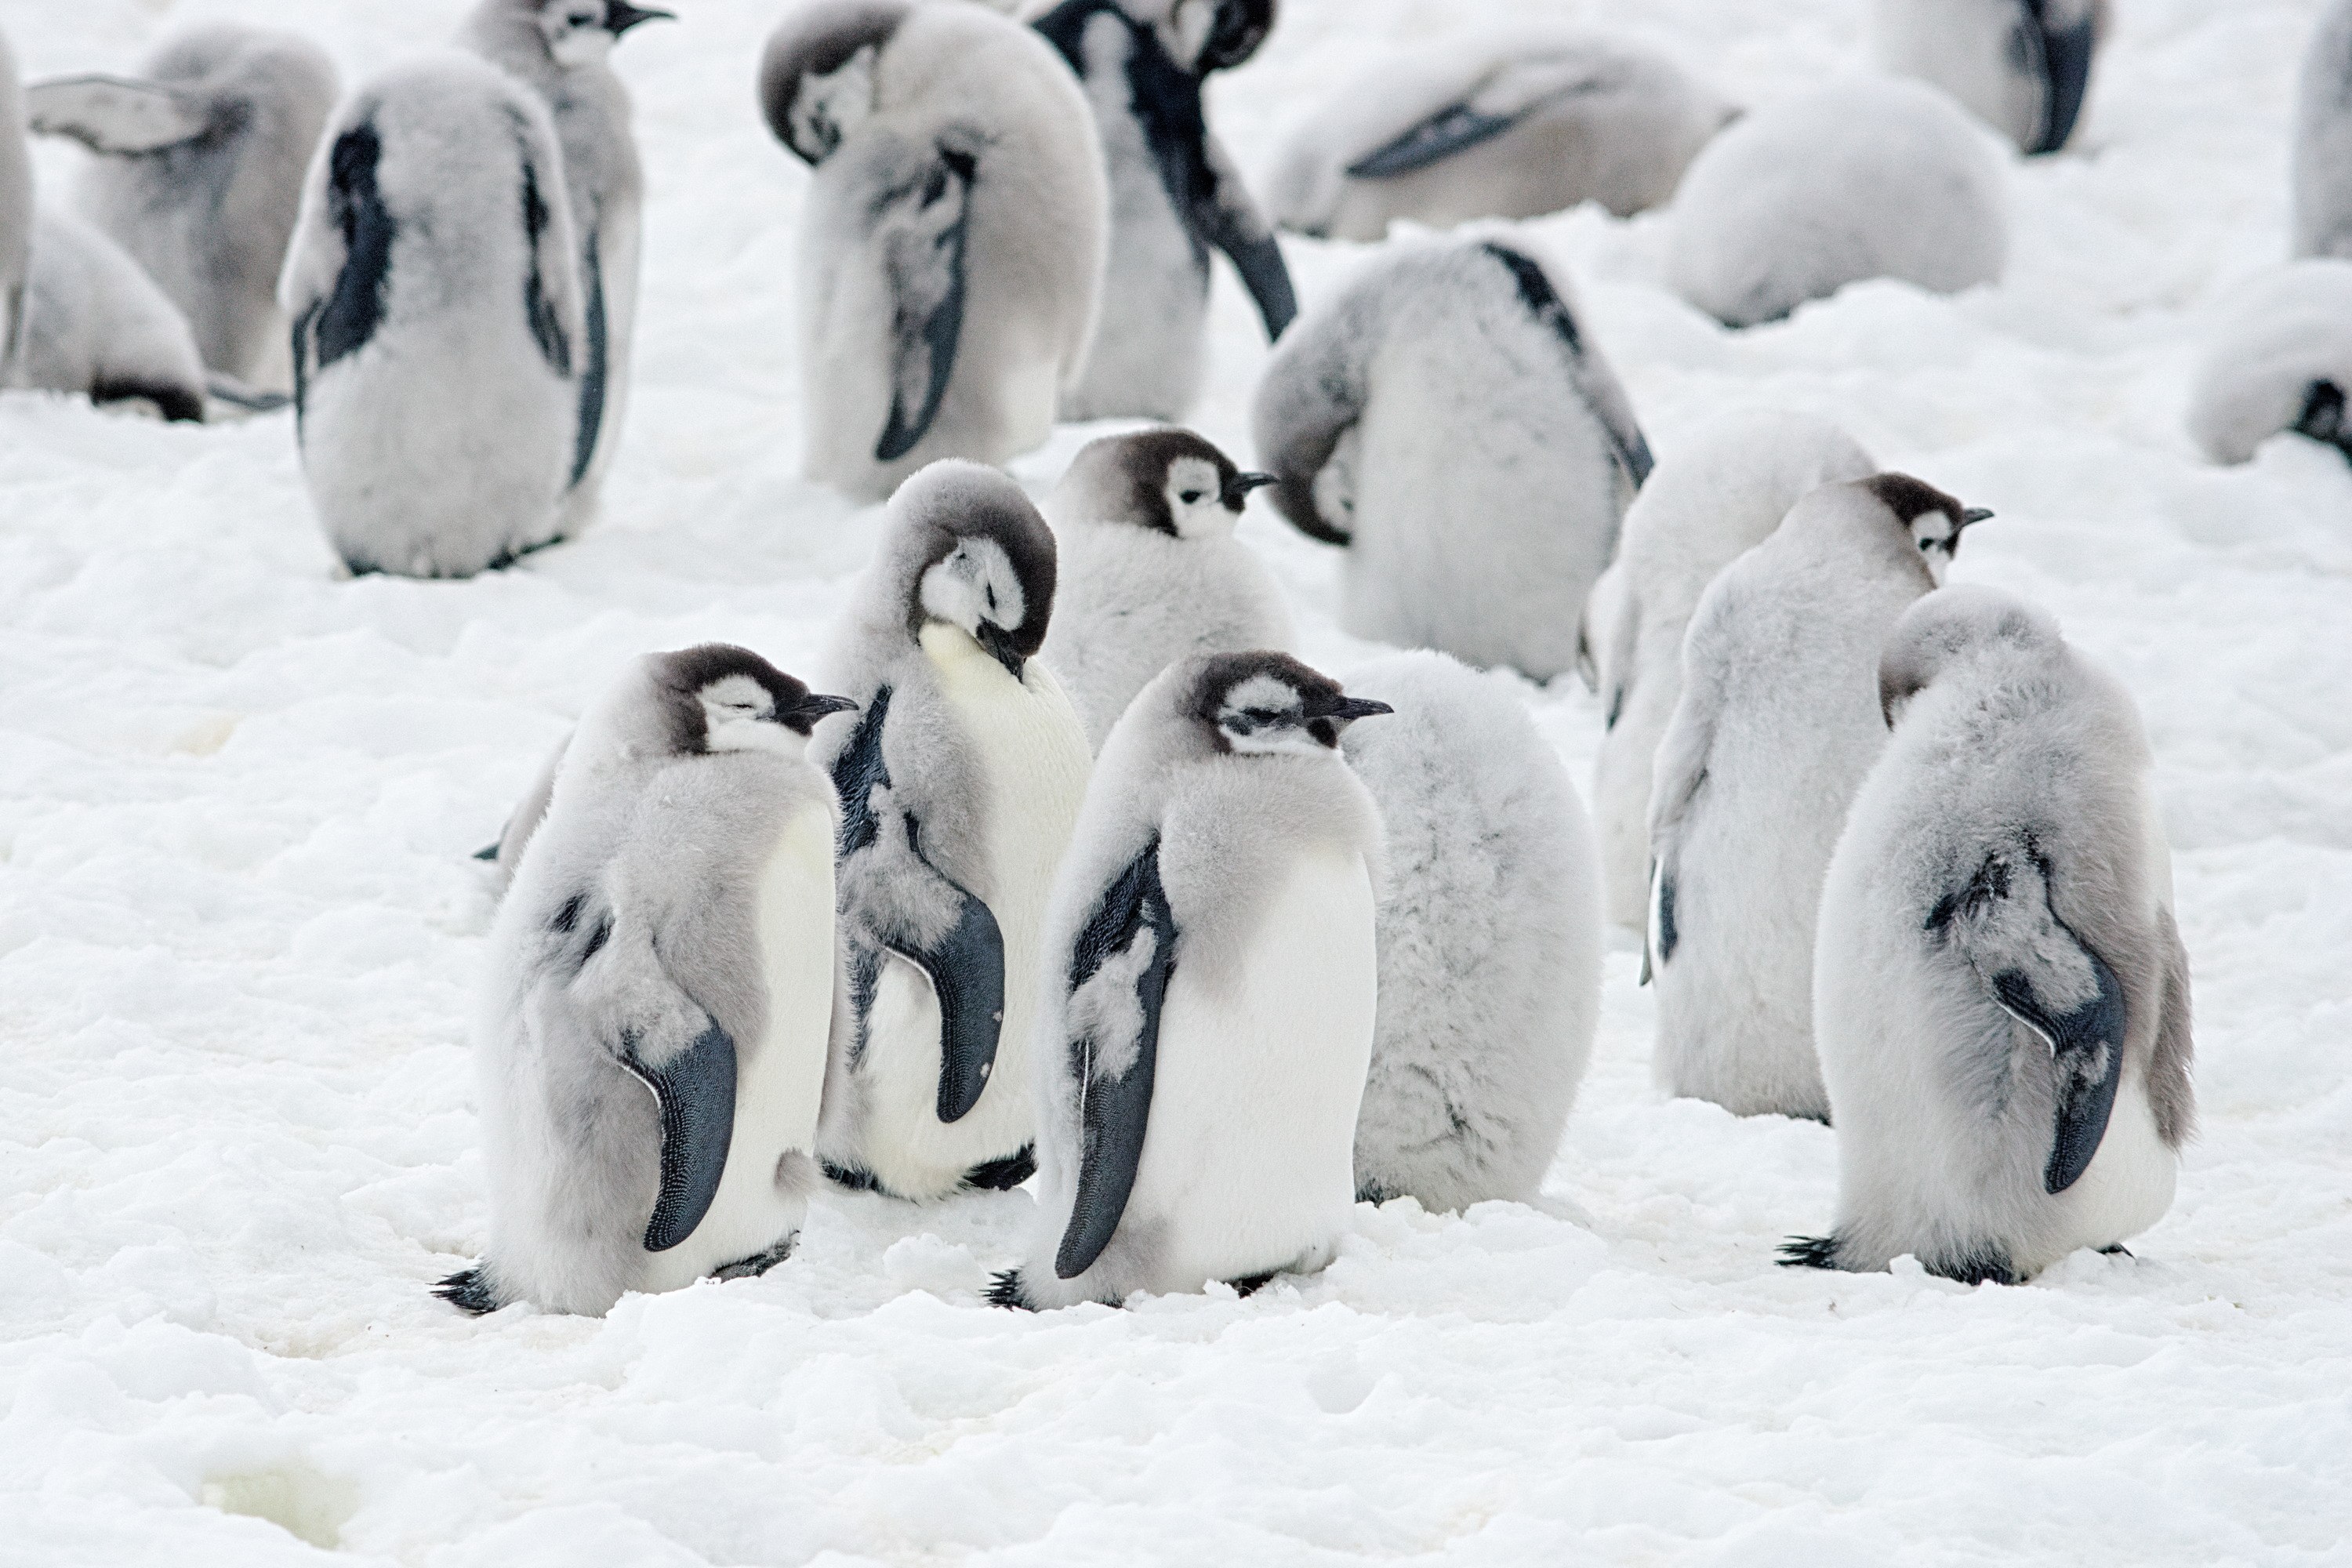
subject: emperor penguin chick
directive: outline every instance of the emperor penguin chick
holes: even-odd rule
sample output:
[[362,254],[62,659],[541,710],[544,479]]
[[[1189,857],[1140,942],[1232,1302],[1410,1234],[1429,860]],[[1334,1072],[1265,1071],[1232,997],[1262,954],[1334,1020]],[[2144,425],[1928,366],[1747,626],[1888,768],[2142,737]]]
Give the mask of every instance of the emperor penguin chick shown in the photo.
[[1093,338],[1108,237],[1108,187],[1100,145],[1085,97],[1064,62],[1038,34],[982,5],[892,0],[803,0],[770,37],[761,68],[760,100],[771,131],[814,170],[800,229],[798,309],[806,473],[860,498],[883,498],[906,476],[940,457],[999,463],[1044,441],[1060,397],[1078,379]]
[[1657,984],[1654,1075],[1668,1093],[1711,1100],[1741,1116],[1770,1112],[1826,1121],[1831,1110],[1814,1053],[1811,1014],[1814,924],[1823,876],[1851,800],[1886,740],[1874,687],[1878,649],[1902,611],[1941,582],[1964,528],[1986,516],[1911,477],[1892,473],[1814,489],[1769,537],[1726,568],[1702,595],[1686,634],[1682,691],[1658,749],[1649,805],[1653,884],[1646,974]]
[[1890,71],[1924,79],[1945,90],[2028,155],[2053,153],[2063,147],[2075,130],[2085,100],[2096,50],[2108,28],[2108,0],[1875,0],[1873,39],[1880,60]]
[[863,704],[863,713],[823,727],[814,754],[830,770],[843,803],[840,906],[849,994],[838,1016],[820,1151],[835,1179],[910,1199],[937,1198],[964,1186],[1011,1187],[1031,1173],[1034,1114],[1027,1066],[1045,901],[1084,797],[1091,757],[1084,726],[1037,653],[1047,634],[1057,586],[1055,538],[1012,479],[976,464],[945,461],[911,479],[891,501],[878,551],[836,629],[826,666],[828,683]]
[[443,1282],[438,1294],[473,1312],[524,1300],[550,1310],[601,1315],[626,1290],[670,1290],[709,1275],[733,1278],[761,1273],[789,1253],[817,1178],[814,1154],[834,993],[834,791],[805,754],[811,725],[850,703],[817,694],[746,649],[710,645],[643,658],[583,721],[497,921],[478,1054],[491,1197],[491,1239],[484,1262]]
[[1580,321],[1567,289],[1531,252],[1497,237],[1403,246],[1369,263],[1333,302],[1296,327],[1277,348],[1256,391],[1253,418],[1259,458],[1279,479],[1272,495],[1286,516],[1309,536],[1345,546],[1341,623],[1358,637],[1440,649],[1475,665],[1508,665],[1542,680],[1574,664],[1579,617],[1591,586],[1611,559],[1623,511],[1650,471],[1651,456],[1620,383]]
[[1272,476],[1243,472],[1215,446],[1188,429],[1160,428],[1098,438],[1083,448],[1043,505],[1059,550],[1059,580],[1052,626],[1040,655],[1060,677],[1097,749],[1136,693],[1169,664],[1196,654],[1291,647],[1295,633],[1282,594],[1255,553],[1234,536],[1250,490],[1272,481]]
[[1841,1177],[1836,1229],[1790,1243],[1786,1262],[1870,1271],[1907,1252],[1931,1272],[1969,1282],[2024,1280],[2079,1247],[2113,1248],[2161,1218],[2174,1194],[2178,1153],[2193,1123],[2189,970],[2174,919],[2169,857],[2154,797],[2148,745],[2131,698],[2112,677],[2069,647],[2048,615],[1993,590],[1955,586],[1920,599],[1896,624],[1879,667],[1880,696],[1894,735],[1856,799],[1824,884],[1814,977],[1821,1059],[1836,1120]]
[[45,206],[36,213],[16,363],[5,384],[28,388],[84,395],[100,404],[144,402],[167,421],[203,421],[206,379],[188,323],[152,279],[113,241],[74,214]]
[[1477,674],[1442,654],[1393,655],[1350,672],[1349,689],[1380,694],[1398,717],[1346,735],[1344,754],[1376,802],[1385,828],[1389,877],[1377,910],[1380,970],[1377,1028],[1354,1147],[1358,1196],[1375,1202],[1410,1194],[1429,1210],[1457,1210],[1486,1199],[1531,1200],[1539,1193],[1591,1051],[1599,1010],[1601,919],[1591,830],[1566,771],[1504,676]]
[[1664,457],[1627,512],[1615,558],[1596,584],[1585,610],[1581,656],[1587,679],[1602,700],[1606,723],[1595,769],[1594,797],[1610,920],[1638,931],[1649,902],[1648,811],[1653,758],[1681,691],[1684,636],[1699,596],[1721,568],[1769,534],[1796,502],[1820,484],[1863,479],[1876,466],[1843,430],[1813,416],[1758,408],[1732,412],[1711,422]]
[[991,1297],[1000,1304],[1042,1310],[1091,1300],[1117,1304],[1135,1291],[1192,1292],[1220,1279],[1249,1291],[1276,1272],[1313,1272],[1329,1261],[1355,1197],[1350,1152],[1371,1048],[1376,1000],[1375,913],[1381,849],[1378,810],[1337,749],[1349,723],[1387,710],[1283,654],[1248,652],[1201,657],[1171,667],[1146,688],[1109,736],[1047,920],[1036,1079],[1041,1125],[1037,1222],[1025,1263],[998,1277]]
[[2214,311],[2193,377],[2188,424],[2205,456],[2220,463],[2245,463],[2269,438],[2290,431],[2326,444],[2352,458],[2352,417],[2347,417],[2347,396],[2352,390],[2352,259],[2327,256],[2301,259],[2259,275],[2231,291]]

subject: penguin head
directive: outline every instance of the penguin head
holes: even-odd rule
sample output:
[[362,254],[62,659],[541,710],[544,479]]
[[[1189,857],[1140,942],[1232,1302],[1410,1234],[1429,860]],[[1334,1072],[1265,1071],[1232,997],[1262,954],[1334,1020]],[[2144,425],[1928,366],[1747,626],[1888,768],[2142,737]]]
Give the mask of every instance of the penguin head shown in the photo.
[[796,756],[803,753],[814,723],[830,714],[856,710],[856,704],[847,699],[818,694],[750,650],[734,645],[709,644],[648,657],[646,664],[667,722],[670,753],[687,755],[740,751],[771,751]]
[[537,24],[551,58],[568,69],[604,63],[614,41],[630,28],[646,20],[676,18],[671,11],[636,6],[626,0],[539,0]]
[[1280,753],[1320,755],[1338,750],[1342,731],[1356,720],[1393,712],[1388,704],[1347,696],[1339,683],[1288,655],[1268,650],[1213,656],[1201,660],[1189,700],[1190,716],[1211,732],[1220,752],[1243,755]]
[[915,545],[919,565],[908,616],[909,634],[919,637],[925,624],[950,624],[971,637],[1017,680],[1045,638],[1056,584],[1057,558],[1054,537],[1039,512],[1012,479],[996,470],[969,462],[944,460],[929,466],[902,485],[891,502],[892,516]]
[[1099,438],[1083,448],[1056,489],[1056,504],[1096,521],[1126,524],[1183,540],[1231,537],[1251,490],[1276,482],[1276,476],[1243,471],[1213,444],[1188,429],[1167,427]]
[[1173,0],[1153,25],[1162,46],[1179,65],[1197,76],[1240,65],[1253,56],[1271,29],[1275,17],[1275,0]]
[[1920,596],[1897,619],[1882,650],[1878,673],[1882,716],[1891,730],[1913,698],[1955,664],[1995,648],[2042,652],[2063,646],[2059,624],[2046,612],[2003,591],[1975,584],[1957,584]]
[[759,89],[762,111],[774,136],[812,166],[822,163],[874,111],[876,59],[911,9],[906,0],[818,0],[786,17],[769,37],[762,58]]
[[1966,529],[1994,515],[1987,509],[1964,508],[1957,499],[1906,474],[1885,472],[1858,482],[1874,495],[1901,523],[1936,585],[1941,587]]

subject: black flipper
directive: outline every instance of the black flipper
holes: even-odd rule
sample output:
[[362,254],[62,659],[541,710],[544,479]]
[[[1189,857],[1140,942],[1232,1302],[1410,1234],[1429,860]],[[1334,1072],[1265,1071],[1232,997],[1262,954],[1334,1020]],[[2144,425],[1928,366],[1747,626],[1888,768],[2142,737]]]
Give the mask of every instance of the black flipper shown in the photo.
[[[1586,358],[1579,325],[1538,261],[1508,246],[1489,241],[1481,247],[1506,268],[1514,279],[1523,307],[1560,341],[1572,366],[1581,373]],[[1644,483],[1654,465],[1653,456],[1629,406],[1620,398],[1613,403],[1591,400],[1588,394],[1588,405],[1607,434],[1617,460],[1637,490]]]
[[126,156],[148,154],[191,142],[213,129],[216,119],[215,100],[204,93],[157,82],[96,75],[31,83],[23,92],[27,128],[37,133],[68,136],[99,154]]
[[877,461],[891,462],[911,451],[929,430],[947,390],[955,361],[966,295],[966,242],[970,194],[978,165],[974,154],[942,145],[917,187],[895,205],[903,216],[903,226],[885,241],[885,258],[895,302],[893,328],[893,404],[875,451]]
[[[310,367],[320,371],[364,346],[382,324],[396,226],[380,195],[376,179],[383,144],[372,121],[363,121],[337,138],[329,153],[328,214],[341,237],[345,258],[331,292],[305,321],[316,345]],[[298,405],[303,391],[301,332],[298,329],[296,350]]]
[[607,318],[598,237],[593,231],[585,237],[582,255],[586,361],[582,373],[574,458],[567,484],[575,488],[585,476],[596,450],[604,413],[608,369]]
[[889,950],[921,969],[933,986],[941,1019],[941,1066],[936,1110],[941,1122],[954,1122],[972,1110],[985,1088],[998,1048],[1003,1014],[1004,961],[1002,933],[987,904],[943,877],[940,879],[962,899],[957,922],[937,944],[922,948],[902,939],[885,942]]
[[[1133,1186],[1148,1127],[1161,1009],[1175,961],[1176,927],[1160,880],[1156,836],[1106,890],[1076,942],[1069,981],[1073,1000],[1087,983],[1116,984],[1099,973],[1115,957],[1139,960],[1123,978],[1131,986],[1139,1022],[1130,1057],[1116,1077],[1097,1069],[1105,1043],[1089,1032],[1067,1043],[1080,1091],[1080,1159],[1073,1210],[1055,1258],[1055,1273],[1063,1279],[1074,1279],[1093,1265],[1118,1229]],[[1139,942],[1150,942],[1148,952],[1136,952]]]
[[1247,234],[1221,211],[1224,218],[1210,237],[1228,256],[1255,304],[1269,341],[1277,340],[1297,314],[1296,293],[1278,241],[1271,232]]
[[1498,135],[1517,123],[1524,115],[1502,116],[1489,114],[1464,103],[1454,103],[1437,110],[1346,167],[1345,173],[1351,177],[1364,179],[1390,178],[1421,169]]
[[2096,40],[2095,9],[2088,10],[2074,26],[2053,29],[2047,25],[2048,0],[2024,0],[2025,16],[2020,24],[2032,35],[2028,53],[2038,56],[2043,81],[2043,113],[2034,139],[2025,150],[2030,155],[2058,152],[2071,137],[2086,98]]
[[531,256],[531,266],[525,280],[524,307],[530,330],[545,363],[561,376],[570,377],[573,370],[571,345],[553,298],[548,293],[541,258],[546,237],[553,217],[540,190],[540,173],[526,149],[521,149],[520,198],[526,238]]
[[1992,987],[2004,1008],[2033,1029],[2052,1048],[2059,1091],[2053,1145],[2045,1173],[2045,1190],[2053,1194],[2065,1191],[2080,1178],[2096,1153],[2108,1123],[2120,1079],[2126,1014],[2120,981],[2098,953],[2083,947],[2096,978],[2097,994],[2067,1012],[2050,1007],[2036,991],[2033,974],[2014,969],[1991,975]]
[[737,1057],[732,1039],[714,1022],[691,1044],[656,1069],[635,1060],[635,1039],[627,1040],[624,1064],[656,1093],[661,1110],[660,1189],[643,1242],[647,1252],[663,1252],[688,1239],[707,1214],[719,1186],[730,1144],[736,1097]]

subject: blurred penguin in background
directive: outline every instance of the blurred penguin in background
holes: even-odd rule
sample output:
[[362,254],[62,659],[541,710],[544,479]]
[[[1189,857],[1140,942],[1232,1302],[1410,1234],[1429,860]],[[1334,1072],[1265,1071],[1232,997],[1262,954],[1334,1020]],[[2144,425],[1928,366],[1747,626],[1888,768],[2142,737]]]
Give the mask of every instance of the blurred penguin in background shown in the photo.
[[2336,0],[2325,10],[2306,50],[2299,81],[2293,159],[2293,247],[2297,258],[2332,257],[2352,260],[2352,0]]
[[98,404],[139,406],[173,422],[201,422],[205,416],[206,377],[188,322],[142,268],[109,238],[74,214],[44,205],[35,213],[16,354],[9,385],[86,395]]
[[2248,462],[2265,440],[2287,432],[2302,435],[2352,457],[2352,418],[2347,413],[2347,395],[2352,395],[2352,260],[2326,257],[2295,261],[2240,284],[2213,311],[2192,382],[2189,426],[2201,451],[2215,463]]
[[1889,71],[1922,79],[1940,88],[2028,155],[2053,153],[2065,146],[2078,125],[2087,95],[2095,53],[2110,26],[2108,0],[1875,0],[1873,37],[1880,62]]
[[23,132],[24,113],[15,60],[5,33],[0,33],[0,385],[8,385],[23,322],[24,299],[30,269],[35,194],[30,157]]

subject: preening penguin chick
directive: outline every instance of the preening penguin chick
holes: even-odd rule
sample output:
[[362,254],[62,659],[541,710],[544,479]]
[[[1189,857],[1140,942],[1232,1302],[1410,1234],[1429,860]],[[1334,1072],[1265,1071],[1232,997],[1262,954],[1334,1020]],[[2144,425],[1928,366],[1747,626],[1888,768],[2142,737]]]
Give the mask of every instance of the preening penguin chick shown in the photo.
[[2108,0],[1875,0],[1873,37],[1880,61],[1890,71],[1923,79],[1943,89],[2028,155],[2055,153],[2072,137],[2085,101],[2096,50],[2108,28]]
[[1053,622],[1040,656],[1056,671],[1097,749],[1137,692],[1168,665],[1196,654],[1290,648],[1296,634],[1282,593],[1255,552],[1234,536],[1250,490],[1273,481],[1269,475],[1243,472],[1215,446],[1188,429],[1162,428],[1097,438],[1081,450],[1043,506],[1058,547],[1059,574]]
[[2305,53],[2298,88],[2292,168],[2294,252],[2299,258],[2334,257],[2352,259],[2352,0],[2336,0],[2324,13]]
[[1939,584],[1966,527],[1986,516],[1911,477],[1889,473],[1812,490],[1769,537],[1727,566],[1703,594],[1685,636],[1682,691],[1657,752],[1649,806],[1653,886],[1646,973],[1658,988],[1654,1073],[1668,1093],[1714,1100],[1738,1114],[1779,1113],[1826,1121],[1831,1110],[1814,1053],[1811,999],[1814,928],[1823,876],[1851,800],[1886,741],[1876,689],[1878,651],[1900,614]]
[[9,384],[23,319],[24,298],[30,268],[35,206],[34,183],[29,153],[21,132],[25,118],[15,59],[5,34],[0,32],[0,385]]
[[1443,654],[1394,655],[1350,672],[1349,689],[1380,694],[1397,717],[1346,733],[1343,752],[1376,803],[1385,828],[1389,876],[1378,907],[1379,997],[1375,1042],[1354,1142],[1358,1196],[1374,1202],[1411,1194],[1429,1210],[1458,1210],[1486,1199],[1531,1200],[1539,1193],[1592,1047],[1599,1007],[1601,911],[1591,831],[1567,773],[1505,677],[1476,674]]
[[575,457],[583,316],[575,242],[561,155],[544,102],[513,78],[469,54],[446,50],[396,67],[361,89],[342,107],[313,161],[279,298],[293,324],[295,396],[305,479],[329,542],[351,569],[431,576],[467,576],[562,536],[561,510]]
[[1622,513],[1651,468],[1650,454],[1621,384],[1580,321],[1564,281],[1522,245],[1491,237],[1401,247],[1368,264],[1332,303],[1298,324],[1277,347],[1255,395],[1254,424],[1260,461],[1279,477],[1273,499],[1292,522],[1312,537],[1345,546],[1341,623],[1355,636],[1435,648],[1477,665],[1506,664],[1544,679],[1575,662],[1578,621],[1589,590],[1612,554]]
[[1519,218],[1559,211],[1591,199],[1623,217],[1666,202],[1694,155],[1738,110],[1666,57],[1636,42],[1602,33],[1540,26],[1474,29],[1422,48],[1353,80],[1293,127],[1276,155],[1269,198],[1280,224],[1298,232],[1351,241],[1378,241],[1399,218],[1441,227],[1480,217]]
[[2214,312],[2192,382],[2188,427],[2200,448],[2212,461],[2235,464],[2250,460],[2263,441],[2289,431],[2324,442],[2352,457],[2352,417],[2347,417],[2347,396],[2352,393],[2352,260],[2326,257],[2296,261],[2242,284]]
[[1275,0],[1066,0],[1034,23],[1079,76],[1098,131],[1109,180],[1110,231],[1100,319],[1083,376],[1063,399],[1063,416],[1078,420],[1124,416],[1181,420],[1198,398],[1206,370],[1206,320],[1212,249],[1226,254],[1255,301],[1269,341],[1279,337],[1297,313],[1296,298],[1278,243],[1230,158],[1207,126],[1202,100],[1204,77],[1248,59],[1273,25]]
[[1938,90],[1911,80],[1857,79],[1805,92],[1746,115],[1694,159],[1674,203],[1667,266],[1672,287],[1688,302],[1732,327],[1778,321],[1809,300],[1826,299],[1850,282],[1893,278],[1933,292],[1948,293],[2000,279],[2008,249],[2005,172],[1986,132]]
[[1047,920],[1036,1079],[1040,1122],[1037,1224],[1024,1264],[1000,1276],[991,1296],[1002,1305],[1043,1309],[1231,1282],[1246,1292],[1276,1272],[1311,1272],[1328,1264],[1354,1199],[1351,1148],[1373,1037],[1381,832],[1378,810],[1337,749],[1349,723],[1387,710],[1283,654],[1249,652],[1202,657],[1169,668],[1140,694],[1108,738]]
[[1039,35],[982,6],[888,0],[805,0],[769,37],[760,76],[761,104],[772,132],[814,170],[799,237],[798,312],[807,475],[860,497],[879,499],[927,462],[949,457],[998,464],[1046,438],[1059,398],[1082,372],[1094,331],[1108,237],[1108,188],[1099,141],[1084,94],[1062,60]]
[[911,1199],[1018,1184],[1033,1170],[1034,1114],[1027,1068],[1043,919],[1054,876],[1077,816],[1092,760],[1084,727],[1038,652],[1047,634],[1056,593],[1055,541],[1036,510],[1008,477],[973,463],[940,462],[909,480],[891,501],[878,551],[836,630],[827,663],[827,684],[862,703],[863,712],[823,726],[814,754],[832,773],[843,804],[840,907],[849,994],[839,1013],[820,1152],[837,1180]]
[[473,1312],[526,1300],[549,1310],[601,1315],[626,1290],[670,1290],[704,1277],[760,1274],[789,1253],[818,1177],[814,1154],[835,988],[834,790],[804,754],[813,723],[852,704],[809,689],[745,648],[710,645],[643,658],[583,721],[498,920],[477,1056],[491,1195],[491,1240],[483,1262],[442,1282],[438,1294]]
[[1615,558],[1595,585],[1586,607],[1582,647],[1588,679],[1601,698],[1606,716],[1593,791],[1610,920],[1637,930],[1643,924],[1649,897],[1648,809],[1654,755],[1681,692],[1684,636],[1700,595],[1722,568],[1770,533],[1797,501],[1821,484],[1862,479],[1876,466],[1843,429],[1811,416],[1759,408],[1724,415],[1663,458],[1626,514]]
[[40,82],[26,95],[33,130],[74,138],[100,155],[79,182],[79,210],[138,263],[185,318],[205,367],[258,388],[283,389],[289,376],[287,322],[277,303],[277,288],[299,209],[305,174],[338,93],[337,73],[322,51],[298,35],[215,23],[183,32],[147,58],[136,78],[89,75]]
[[144,402],[168,421],[201,421],[205,416],[205,375],[186,321],[140,266],[102,233],[68,212],[44,205],[36,214],[16,361],[9,385],[83,395],[100,404]]
[[2192,1124],[2189,967],[2173,919],[2170,861],[2155,802],[2147,742],[2131,698],[2112,677],[2069,647],[2048,615],[1989,588],[1952,587],[1922,598],[1896,624],[1879,667],[1880,696],[1894,735],[1856,799],[1823,888],[1814,982],[1821,1060],[1835,1114],[1841,1170],[1837,1226],[1829,1237],[1792,1241],[1786,1262],[1870,1271],[1907,1252],[1932,1272],[1969,1282],[2026,1279],[2078,1247],[2112,1248],[2158,1220],[2173,1198],[2178,1152]]

